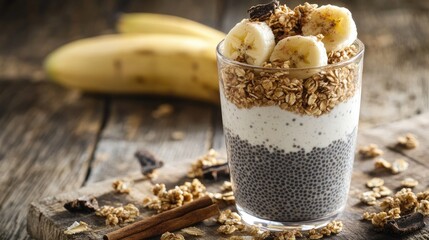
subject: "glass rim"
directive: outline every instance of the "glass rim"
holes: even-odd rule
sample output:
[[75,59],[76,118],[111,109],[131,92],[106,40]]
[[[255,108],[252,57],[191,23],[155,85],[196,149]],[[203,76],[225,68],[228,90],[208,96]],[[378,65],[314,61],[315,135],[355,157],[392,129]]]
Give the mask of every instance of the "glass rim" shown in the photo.
[[319,70],[327,68],[336,68],[343,67],[353,62],[362,57],[364,53],[365,47],[363,43],[360,39],[357,38],[357,39],[352,43],[357,45],[358,47],[358,53],[354,56],[349,59],[339,62],[316,67],[296,68],[281,68],[265,67],[253,65],[246,63],[239,62],[228,58],[222,54],[221,49],[225,40],[224,39],[217,45],[216,49],[217,57],[230,64],[238,65],[246,68],[250,68],[259,70],[278,71],[295,71],[316,70],[320,69]]

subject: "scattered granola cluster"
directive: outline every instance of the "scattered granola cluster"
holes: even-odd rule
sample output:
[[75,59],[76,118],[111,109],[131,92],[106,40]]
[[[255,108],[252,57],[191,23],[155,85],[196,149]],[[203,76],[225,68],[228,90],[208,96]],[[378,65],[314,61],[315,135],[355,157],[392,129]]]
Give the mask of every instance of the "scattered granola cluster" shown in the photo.
[[384,153],[383,152],[376,144],[369,144],[368,146],[364,146],[358,149],[360,150],[358,151],[361,156],[365,158],[371,158],[380,156]]
[[131,190],[131,182],[122,180],[117,180],[113,182],[112,185],[113,188],[116,192],[124,194],[129,194]]
[[327,226],[323,227],[320,231],[324,236],[330,236],[332,234],[337,234],[341,232],[343,228],[343,223],[340,221],[333,221],[329,223],[328,222]]
[[172,233],[168,232],[164,232],[166,233],[162,234],[160,240],[185,240],[184,236],[180,234],[177,233],[177,234]]
[[418,211],[422,213],[423,215],[428,216],[429,216],[429,190],[426,190],[428,191],[418,193],[417,195],[417,199],[419,202],[419,204]]
[[429,215],[429,191],[423,192],[418,193],[417,195],[413,193],[411,189],[407,188],[403,188],[392,197],[386,197],[380,204],[381,211],[376,213],[377,212],[365,212],[363,215],[363,219],[366,220],[371,221],[372,224],[377,227],[384,227],[388,220],[398,219],[405,215],[416,212],[419,212],[426,216]]
[[259,227],[253,225],[251,226],[246,226],[244,230],[244,231],[252,236],[254,240],[261,240],[265,239],[269,237],[271,233],[268,231],[261,230]]
[[368,205],[372,206],[377,204],[377,199],[380,198],[388,196],[392,194],[392,191],[384,185],[384,180],[379,178],[373,178],[366,183],[366,187],[371,188],[371,191],[367,191],[362,193],[360,197],[361,202],[362,202]]
[[402,159],[397,159],[392,163],[391,172],[395,174],[403,172],[408,169],[409,164],[406,160]]
[[221,200],[231,205],[235,204],[235,198],[233,194],[231,182],[227,181],[224,181],[223,185],[221,187],[222,192],[220,193],[216,193],[212,194],[212,198],[216,200]]
[[418,181],[410,177],[409,177],[405,178],[405,179],[401,181],[401,186],[407,188],[411,188],[416,187],[419,183]]
[[131,204],[127,204],[126,206],[116,207],[106,205],[102,207],[96,211],[96,215],[104,217],[106,217],[106,225],[110,225],[115,226],[119,224],[126,223],[134,222],[137,217],[138,217],[140,213],[138,208],[135,205]]
[[392,163],[382,158],[379,158],[374,161],[374,165],[375,169],[385,169],[390,171],[394,174],[397,174],[403,172],[407,170],[409,166],[409,164],[406,160],[402,159],[397,159]]
[[[340,221],[336,221],[334,220],[326,225],[326,226],[320,229],[312,229],[310,230],[305,234],[308,239],[321,239],[325,237],[330,236],[334,234],[338,234],[342,231],[343,227],[343,223]],[[300,238],[304,237],[304,234],[297,230],[287,230],[289,231],[285,231],[279,232],[274,234],[274,240],[295,240],[296,238]]]
[[64,232],[64,234],[68,235],[72,235],[83,232],[91,230],[91,229],[88,224],[82,221],[79,222],[75,221],[71,226],[67,227],[67,228]]
[[186,135],[185,132],[181,131],[175,131],[173,132],[172,132],[170,137],[172,138],[170,139],[177,141],[182,140],[184,139]]
[[187,176],[191,178],[200,177],[202,177],[204,168],[205,168],[222,164],[226,164],[226,159],[219,156],[219,153],[214,150],[215,149],[210,149],[207,154],[204,155],[197,159],[195,163],[192,164],[191,168],[188,173]]
[[379,158],[375,159],[374,163],[374,167],[377,169],[391,169],[392,165],[391,163],[386,160],[382,158]]
[[156,198],[150,198],[148,197],[143,200],[143,206],[157,211],[158,213],[181,206],[187,203],[206,195],[206,187],[197,179],[193,179],[193,182],[186,182],[182,185],[174,188],[167,191],[165,184],[157,184],[153,187],[152,191]]
[[397,140],[399,146],[404,148],[407,149],[413,149],[419,146],[419,143],[416,137],[412,134],[409,133],[404,136],[399,137]]
[[165,117],[166,117],[172,114],[174,110],[173,106],[169,104],[162,104],[158,106],[151,114],[153,118],[158,119]]
[[373,178],[366,182],[367,187],[372,188],[376,187],[380,187],[384,185],[384,180],[380,178]]
[[[234,234],[237,230],[250,235],[254,238],[251,239],[261,240],[269,238],[276,240],[293,240],[304,237],[304,235],[301,231],[297,230],[288,230],[280,232],[272,233],[268,231],[261,230],[258,226],[245,226],[241,221],[241,217],[236,213],[229,210],[222,211],[217,220],[222,225],[218,228],[218,232],[228,235]],[[333,234],[337,234],[341,232],[343,228],[343,223],[340,221],[332,221],[324,227],[320,229],[313,229],[307,232],[305,236],[311,239],[320,239],[326,236],[330,236]],[[235,239],[240,240],[245,238],[238,236],[232,236],[227,239]]]
[[[221,66],[221,77],[223,84],[224,93],[227,99],[239,108],[249,108],[259,106],[279,106],[281,109],[301,114],[317,116],[330,112],[336,105],[352,97],[358,87],[356,80],[357,69],[355,65],[349,65],[339,68],[320,72],[308,78],[304,79],[291,78],[287,71],[276,72],[270,71],[256,71],[236,66]],[[266,63],[265,67],[274,67]]]
[[186,227],[188,228],[181,229],[181,231],[192,236],[196,236],[201,237],[205,235],[205,232],[202,230],[198,228],[194,227]]
[[296,240],[294,239],[303,237],[303,234],[298,230],[288,230],[284,231],[278,232],[273,235],[275,235],[274,239],[277,240]]
[[233,212],[229,209],[222,211],[217,219],[218,223],[223,224],[216,230],[220,233],[226,234],[228,235],[234,233],[235,231],[239,231],[244,230],[245,226],[241,221],[241,217],[235,212]]

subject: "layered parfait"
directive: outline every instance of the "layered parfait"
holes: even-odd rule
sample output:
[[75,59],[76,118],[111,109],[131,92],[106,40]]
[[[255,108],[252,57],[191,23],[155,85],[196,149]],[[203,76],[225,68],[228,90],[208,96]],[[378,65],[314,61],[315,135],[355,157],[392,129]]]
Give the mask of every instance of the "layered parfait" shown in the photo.
[[236,24],[218,47],[218,61],[220,77],[220,90],[223,122],[232,182],[238,210],[243,215],[243,220],[254,224],[264,220],[283,223],[312,222],[331,218],[337,215],[345,207],[351,177],[357,128],[359,115],[363,50],[363,45],[357,38],[356,26],[349,9],[330,5],[319,6],[307,3],[291,8],[275,1],[268,4],[255,6],[249,9],[250,17]]

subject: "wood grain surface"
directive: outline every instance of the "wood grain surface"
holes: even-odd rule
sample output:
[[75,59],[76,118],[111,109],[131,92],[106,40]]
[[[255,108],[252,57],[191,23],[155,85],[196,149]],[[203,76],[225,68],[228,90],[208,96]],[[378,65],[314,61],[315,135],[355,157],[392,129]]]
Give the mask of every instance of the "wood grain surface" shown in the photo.
[[0,82],[0,87],[3,91],[0,95],[0,143],[0,239],[28,239],[26,229],[26,215],[28,204],[36,198],[52,195],[61,192],[79,188],[85,180],[89,167],[90,160],[94,151],[103,115],[103,103],[100,99],[83,97],[76,92],[72,92],[51,84],[41,83],[29,84],[22,82],[17,83],[5,82]]
[[[376,240],[391,239],[406,239],[413,240],[429,238],[429,228],[427,227],[415,233],[401,238],[376,231],[369,222],[362,221],[362,214],[366,211],[377,211],[375,207],[370,207],[360,203],[359,194],[368,190],[364,184],[373,177],[381,177],[386,181],[385,185],[395,191],[401,190],[400,183],[405,177],[412,177],[421,183],[413,191],[418,192],[426,190],[429,185],[427,174],[429,170],[429,162],[426,156],[429,146],[428,135],[419,130],[429,128],[429,113],[421,116],[359,132],[358,145],[366,145],[374,142],[383,149],[385,153],[382,157],[390,161],[400,158],[407,160],[410,164],[408,171],[395,175],[385,172],[375,171],[373,160],[356,157],[347,207],[344,212],[339,218],[344,224],[344,230],[338,235],[328,239],[347,239],[351,240],[366,239]],[[126,204],[130,202],[137,204],[141,210],[143,217],[154,214],[141,206],[141,201],[144,196],[153,196],[149,191],[151,183],[147,181],[137,183],[134,187],[131,195],[122,195],[114,193],[110,184],[114,181],[110,179],[102,183],[90,184],[82,189],[51,197],[32,204],[28,216],[31,235],[38,239],[54,239],[58,240],[67,239],[100,239],[106,233],[118,228],[106,227],[99,217],[92,214],[86,215],[69,213],[62,207],[65,202],[73,200],[79,196],[91,194],[101,199],[100,205],[116,203]],[[160,172],[159,177],[156,182],[168,181],[176,185],[181,185],[185,181],[189,181],[184,174],[191,164],[180,159],[165,159],[165,166]],[[397,137],[408,133],[414,133],[420,141],[420,145],[417,149],[409,150],[399,150],[395,148]],[[75,221],[84,220],[95,230],[91,232],[79,234],[69,237],[63,234],[64,230]],[[227,236],[216,233],[217,226],[207,226],[200,222],[196,226],[208,233],[204,238],[210,240],[219,239]],[[219,187],[222,181],[206,181],[205,184],[209,187],[210,191],[219,192]],[[185,235],[187,239],[201,239],[190,236]],[[94,175],[104,174],[101,172],[93,172]],[[133,176],[138,178],[138,173]]]
[[[225,31],[246,15],[245,11],[249,6],[263,1],[209,0],[205,1],[183,0],[174,2],[163,0],[151,1],[129,0],[84,0],[70,1],[40,0],[0,0],[0,121],[0,239],[30,239],[25,230],[28,204],[43,197],[74,189],[102,180],[138,171],[132,155],[137,148],[146,147],[168,161],[176,161],[179,167],[173,178],[182,176],[185,171],[183,167],[210,147],[224,151],[219,107],[173,99],[160,99],[136,97],[101,96],[87,95],[65,89],[48,82],[42,68],[44,56],[63,44],[80,38],[115,32],[114,27],[118,15],[123,12],[154,12],[172,14],[192,19]],[[399,128],[394,131],[384,131],[384,124],[424,113],[429,111],[429,16],[429,2],[413,0],[347,1],[341,2],[334,0],[330,3],[349,7],[358,25],[359,37],[366,45],[360,129],[368,129],[373,126],[381,126],[380,131],[369,137],[387,144]],[[172,116],[157,121],[147,116],[159,103],[171,102],[177,110]],[[406,155],[423,169],[429,165],[426,152],[420,151],[391,152],[392,156]],[[171,131],[185,131],[185,139],[181,141],[170,140]],[[428,138],[429,130],[420,126],[416,132],[422,140]],[[289,6],[295,6],[299,1],[288,1]],[[315,1],[319,3],[329,3],[325,1]],[[401,128],[408,127],[404,122]],[[421,236],[413,239],[425,239]]]

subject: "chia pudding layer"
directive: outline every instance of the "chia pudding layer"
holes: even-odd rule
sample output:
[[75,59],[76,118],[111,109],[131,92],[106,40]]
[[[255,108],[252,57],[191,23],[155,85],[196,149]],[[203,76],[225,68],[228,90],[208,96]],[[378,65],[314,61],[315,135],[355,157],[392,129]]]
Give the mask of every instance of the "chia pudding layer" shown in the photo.
[[237,206],[250,215],[263,219],[282,222],[294,222],[312,220],[330,216],[338,212],[345,206],[351,178],[358,121],[360,101],[360,88],[353,97],[335,106],[331,112],[317,117],[305,115],[301,115],[272,106],[245,108],[239,108],[227,100],[221,89],[222,112],[231,177]]

